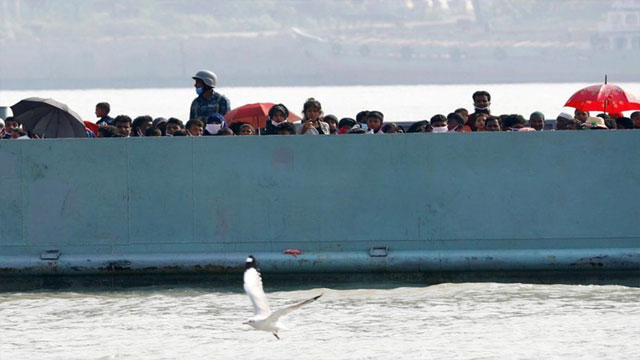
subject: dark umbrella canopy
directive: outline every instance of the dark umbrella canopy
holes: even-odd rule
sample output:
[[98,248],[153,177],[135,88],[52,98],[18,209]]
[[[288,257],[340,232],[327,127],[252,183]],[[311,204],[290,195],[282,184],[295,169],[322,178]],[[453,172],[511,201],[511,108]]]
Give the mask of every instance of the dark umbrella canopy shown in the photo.
[[86,129],[81,117],[66,105],[52,99],[46,99],[37,97],[33,97],[22,100],[11,107],[14,115],[14,120],[21,124],[25,129],[38,136],[44,138],[56,138],[87,137]]

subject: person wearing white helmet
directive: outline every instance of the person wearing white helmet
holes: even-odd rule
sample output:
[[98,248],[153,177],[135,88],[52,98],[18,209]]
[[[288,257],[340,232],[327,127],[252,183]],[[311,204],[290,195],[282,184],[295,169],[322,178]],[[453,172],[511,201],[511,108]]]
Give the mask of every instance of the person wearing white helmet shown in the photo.
[[222,115],[226,114],[230,109],[230,102],[227,97],[213,90],[217,84],[217,77],[215,73],[207,70],[200,70],[192,77],[195,81],[194,87],[198,96],[191,104],[189,119],[203,118],[206,119],[214,113],[218,113]]

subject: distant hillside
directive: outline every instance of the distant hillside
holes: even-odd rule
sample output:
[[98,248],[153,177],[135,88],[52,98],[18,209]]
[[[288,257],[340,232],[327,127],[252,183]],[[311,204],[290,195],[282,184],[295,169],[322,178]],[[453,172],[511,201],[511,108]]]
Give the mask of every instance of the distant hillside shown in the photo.
[[628,40],[598,37],[599,25],[608,21],[608,13],[618,1],[592,0],[316,0],[188,0],[0,0],[0,43],[4,56],[0,57],[0,88],[56,88],[184,86],[195,71],[205,68],[217,72],[222,86],[249,85],[288,85],[397,84],[543,81],[584,81],[601,78],[603,73],[615,74],[619,79],[638,81],[637,51],[610,51],[597,43],[622,44]]
[[604,0],[565,0],[561,1],[539,0],[451,0],[445,9],[438,0],[351,0],[331,1],[279,0],[250,1],[234,0],[164,0],[0,0],[0,39],[14,38],[21,39],[45,39],[65,37],[84,38],[127,35],[186,35],[228,32],[277,30],[294,26],[309,30],[322,32],[341,31],[354,27],[365,27],[383,23],[398,24],[421,22],[436,24],[467,17],[489,27],[494,32],[528,31],[535,37],[538,32],[543,33],[593,27],[595,23],[603,17],[612,2]]

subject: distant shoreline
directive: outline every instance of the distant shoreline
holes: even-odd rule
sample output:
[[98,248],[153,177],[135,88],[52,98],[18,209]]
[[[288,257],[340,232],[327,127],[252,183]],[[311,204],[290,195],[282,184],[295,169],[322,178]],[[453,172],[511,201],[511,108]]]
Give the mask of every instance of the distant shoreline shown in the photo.
[[[231,79],[220,80],[219,88],[240,87],[302,87],[325,86],[364,86],[451,85],[459,85],[476,84],[480,85],[493,84],[532,84],[547,83],[551,84],[572,83],[598,83],[603,82],[603,74],[592,74],[588,76],[570,76],[553,78],[530,76],[519,78],[514,78],[506,75],[500,76],[493,76],[486,78],[473,78],[447,79],[433,78],[426,82],[422,77],[402,78],[395,82],[388,82],[360,79],[362,81],[349,81],[349,79],[320,79],[316,81],[288,79],[290,81],[250,81],[243,79]],[[7,91],[42,90],[72,90],[95,89],[141,89],[158,88],[163,89],[191,87],[192,83],[190,77],[176,79],[169,79],[162,81],[149,81],[141,79],[127,79],[125,85],[122,79],[105,80],[73,79],[69,80],[25,79],[14,79],[8,80],[0,79],[0,90]],[[640,82],[640,76],[622,76],[610,73],[609,77],[613,83],[627,83]]]

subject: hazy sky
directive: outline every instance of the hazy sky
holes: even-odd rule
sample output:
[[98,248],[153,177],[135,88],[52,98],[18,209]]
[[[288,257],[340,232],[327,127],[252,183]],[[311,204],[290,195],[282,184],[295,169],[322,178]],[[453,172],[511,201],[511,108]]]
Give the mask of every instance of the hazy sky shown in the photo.
[[0,57],[0,88],[66,88],[177,86],[198,69],[214,70],[226,85],[294,85],[395,84],[543,81],[588,81],[606,72],[630,82],[640,80],[635,64],[640,48],[640,1],[574,0],[454,0],[448,1],[412,0],[295,1],[287,0],[260,1],[194,0],[188,1],[106,0],[0,0],[0,43],[6,56]]

